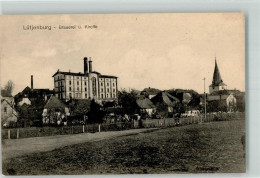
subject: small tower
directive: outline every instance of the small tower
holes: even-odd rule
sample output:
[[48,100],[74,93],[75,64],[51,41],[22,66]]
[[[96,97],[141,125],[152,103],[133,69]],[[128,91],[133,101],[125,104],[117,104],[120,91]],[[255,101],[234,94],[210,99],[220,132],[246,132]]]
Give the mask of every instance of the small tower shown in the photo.
[[215,56],[215,67],[213,77],[212,83],[209,87],[209,94],[210,94],[215,91],[226,90],[227,85],[224,83],[221,77],[217,63],[216,58]]

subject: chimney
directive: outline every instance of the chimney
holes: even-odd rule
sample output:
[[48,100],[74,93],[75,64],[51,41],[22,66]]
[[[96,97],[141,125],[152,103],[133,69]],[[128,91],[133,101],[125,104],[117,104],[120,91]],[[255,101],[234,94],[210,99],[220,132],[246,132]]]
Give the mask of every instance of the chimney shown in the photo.
[[87,74],[88,72],[88,58],[86,57],[84,57],[83,61],[84,59],[84,74]]
[[89,72],[92,72],[92,63],[91,58],[90,56],[89,67]]
[[31,75],[31,88],[33,91],[33,75]]

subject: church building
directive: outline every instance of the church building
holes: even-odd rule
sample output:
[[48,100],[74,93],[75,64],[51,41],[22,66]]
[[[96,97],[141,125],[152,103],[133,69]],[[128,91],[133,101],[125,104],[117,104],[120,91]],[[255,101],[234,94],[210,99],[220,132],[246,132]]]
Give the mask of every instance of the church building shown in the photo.
[[227,88],[227,86],[223,81],[220,74],[216,59],[215,60],[215,67],[213,77],[212,83],[209,87],[209,94],[210,94],[216,91],[226,90]]
[[103,75],[98,72],[92,70],[92,64],[91,57],[88,61],[88,57],[84,57],[83,62],[84,60],[84,73],[63,72],[59,70],[53,75],[54,80],[54,84],[55,96],[60,99],[67,101],[71,99],[93,99],[98,102],[102,103],[102,101],[115,101],[118,96],[118,85],[117,76]]

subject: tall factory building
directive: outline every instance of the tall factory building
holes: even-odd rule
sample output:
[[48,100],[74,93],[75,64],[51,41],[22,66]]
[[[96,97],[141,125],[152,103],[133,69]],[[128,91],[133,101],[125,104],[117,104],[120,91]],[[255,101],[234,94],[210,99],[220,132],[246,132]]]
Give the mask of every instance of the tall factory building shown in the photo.
[[91,57],[88,61],[88,57],[84,57],[83,62],[84,60],[84,71],[83,73],[63,72],[59,70],[53,75],[54,81],[54,88],[55,94],[59,99],[67,101],[71,99],[93,99],[98,102],[107,101],[113,101],[117,100],[118,94],[118,81],[116,76],[104,75],[98,72],[92,70],[92,62]]

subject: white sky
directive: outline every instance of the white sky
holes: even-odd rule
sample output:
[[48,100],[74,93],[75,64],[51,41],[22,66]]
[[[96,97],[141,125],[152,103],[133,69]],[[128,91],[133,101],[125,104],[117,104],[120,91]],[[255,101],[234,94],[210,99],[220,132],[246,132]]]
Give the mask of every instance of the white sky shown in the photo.
[[[228,85],[228,89],[235,89],[245,90],[245,29],[244,15],[240,13],[210,14],[145,14],[89,15],[69,15],[5,16],[1,17],[0,59],[1,65],[1,86],[11,79],[15,84],[14,94],[23,90],[26,86],[30,86],[30,75],[34,75],[34,88],[54,88],[52,75],[59,69],[62,71],[83,72],[83,56],[91,57],[93,61],[93,69],[105,75],[114,75],[119,77],[119,88],[133,88],[141,90],[147,87],[152,87],[162,89],[180,88],[187,89],[193,89],[200,93],[203,92],[204,87],[202,78],[206,77],[206,92],[212,80],[214,67],[215,53],[223,81]],[[58,30],[58,25],[98,25],[97,29]],[[23,25],[51,25],[57,28],[50,31],[46,30],[23,30]]]

